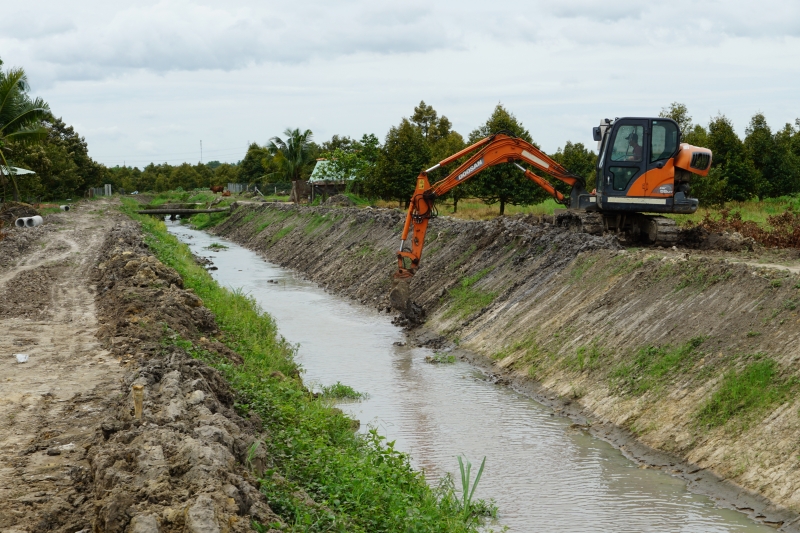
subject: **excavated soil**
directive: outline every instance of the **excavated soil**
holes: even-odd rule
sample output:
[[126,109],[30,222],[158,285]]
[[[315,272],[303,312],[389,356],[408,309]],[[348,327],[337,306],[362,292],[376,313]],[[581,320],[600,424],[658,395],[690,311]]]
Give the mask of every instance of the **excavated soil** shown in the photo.
[[[68,214],[55,217],[36,229],[13,230],[0,246],[0,452],[0,529],[4,532],[192,532],[251,531],[251,522],[280,523],[259,491],[253,472],[262,473],[267,459],[263,444],[264,433],[257,416],[244,420],[233,411],[234,394],[218,372],[163,340],[171,335],[189,339],[212,353],[237,363],[242,359],[212,337],[218,330],[213,316],[194,293],[183,289],[179,275],[156,260],[141,240],[139,227],[119,215],[109,199],[78,205]],[[132,386],[144,386],[143,420],[134,420]],[[19,364],[13,354],[26,353],[29,361]]]
[[[795,530],[800,503],[800,405],[794,394],[743,423],[711,428],[698,425],[696,414],[718,388],[724,375],[766,357],[775,361],[777,375],[787,384],[799,378],[800,344],[800,279],[795,251],[765,250],[736,235],[684,235],[684,246],[671,249],[626,247],[613,236],[598,237],[569,231],[536,217],[502,217],[485,223],[439,218],[431,222],[421,267],[407,289],[416,307],[412,317],[397,316],[400,324],[425,323],[424,341],[471,359],[503,380],[593,426],[595,433],[620,447],[631,456],[685,478],[699,490],[718,497],[754,518],[789,532]],[[345,295],[385,313],[393,312],[388,297],[404,213],[395,210],[264,205],[240,205],[215,232],[263,254],[268,260],[296,270],[331,291]],[[684,346],[698,344],[686,360],[646,387],[639,387],[649,376],[635,374],[642,354]],[[624,369],[632,378],[621,378]]]

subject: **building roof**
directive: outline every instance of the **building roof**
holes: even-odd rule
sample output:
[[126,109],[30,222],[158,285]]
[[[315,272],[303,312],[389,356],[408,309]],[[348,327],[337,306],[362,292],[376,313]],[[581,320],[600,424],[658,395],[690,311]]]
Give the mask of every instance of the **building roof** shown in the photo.
[[[35,174],[35,172],[30,170],[20,168],[16,167],[8,167],[12,174],[16,175],[20,175]],[[0,169],[1,170],[6,170],[4,169]]]
[[339,181],[352,180],[356,177],[352,175],[348,177],[335,177],[327,176],[323,178],[323,171],[330,165],[330,161],[321,159],[317,161],[315,166],[308,181],[310,182],[333,181]]

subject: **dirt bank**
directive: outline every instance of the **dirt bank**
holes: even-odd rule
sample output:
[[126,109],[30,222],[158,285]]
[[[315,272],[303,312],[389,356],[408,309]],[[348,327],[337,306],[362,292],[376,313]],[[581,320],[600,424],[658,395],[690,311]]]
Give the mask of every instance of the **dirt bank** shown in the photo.
[[[568,413],[597,426],[597,432],[641,459],[689,478],[754,518],[789,531],[800,507],[800,482],[798,388],[800,282],[787,255],[769,251],[733,253],[624,248],[613,238],[576,234],[533,219],[504,217],[490,222],[467,222],[440,218],[432,222],[420,272],[411,283],[411,296],[427,315],[426,327],[440,337],[427,340],[440,347],[458,347],[481,355],[483,365],[525,390],[568,408]],[[391,210],[280,206],[241,206],[214,231],[262,253],[268,260],[296,269],[331,290],[388,313],[387,295],[404,214]],[[790,270],[754,266],[758,261],[781,262]],[[696,473],[701,467],[711,474],[707,479]],[[667,454],[655,458],[647,449]]]
[[[238,356],[211,337],[218,331],[213,317],[192,292],[183,290],[180,276],[157,261],[142,243],[137,226],[119,215],[111,201],[103,200],[78,205],[70,213],[47,217],[46,224],[31,230],[13,230],[0,245],[0,416],[0,529],[5,532],[61,531],[66,532],[185,532],[251,531],[251,521],[281,524],[280,519],[270,510],[250,471],[263,469],[265,457],[258,418],[244,420],[232,411],[234,393],[216,371],[163,340],[171,336],[194,340],[213,355],[236,361]],[[132,385],[144,386],[144,412],[142,421],[133,419]],[[28,353],[28,363],[17,363],[13,353]]]

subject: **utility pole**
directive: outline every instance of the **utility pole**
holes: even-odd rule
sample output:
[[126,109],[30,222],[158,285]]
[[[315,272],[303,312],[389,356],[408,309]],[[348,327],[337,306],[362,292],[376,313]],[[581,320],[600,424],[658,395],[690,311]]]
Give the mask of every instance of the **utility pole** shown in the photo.
[[202,140],[200,140],[200,161],[201,165],[203,161],[202,148]]

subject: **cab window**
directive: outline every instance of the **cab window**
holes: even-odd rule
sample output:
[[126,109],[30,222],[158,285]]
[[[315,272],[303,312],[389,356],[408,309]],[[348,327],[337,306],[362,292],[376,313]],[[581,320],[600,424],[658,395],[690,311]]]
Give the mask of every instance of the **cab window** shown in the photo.
[[622,167],[613,166],[609,168],[610,175],[612,176],[612,188],[616,191],[623,191],[627,189],[628,185],[640,170],[636,167],[628,167],[630,166]]
[[678,128],[674,123],[667,121],[652,121],[651,152],[650,162],[654,162],[672,157],[676,150],[678,143]]
[[637,125],[623,125],[617,130],[611,153],[611,161],[617,162],[622,161],[641,162],[643,150],[641,144],[643,141],[643,126]]

